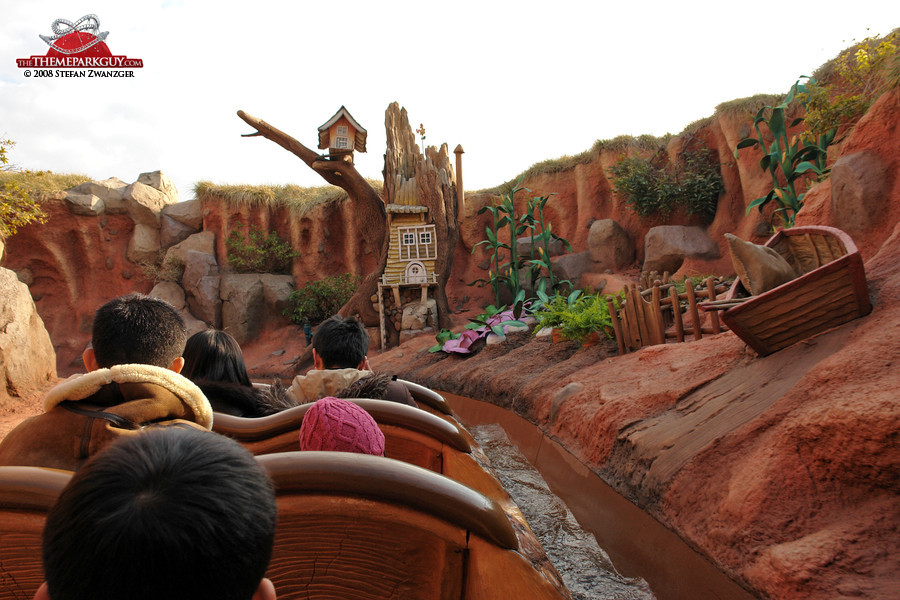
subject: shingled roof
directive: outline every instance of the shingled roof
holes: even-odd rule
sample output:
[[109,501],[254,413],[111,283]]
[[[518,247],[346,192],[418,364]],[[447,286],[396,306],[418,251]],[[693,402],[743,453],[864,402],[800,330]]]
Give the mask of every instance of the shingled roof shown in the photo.
[[359,152],[366,152],[366,145],[367,131],[356,121],[345,107],[341,106],[339,110],[325,123],[318,128],[319,134],[319,149],[325,149],[329,148],[330,138],[329,130],[342,116],[346,118],[355,130],[354,149]]

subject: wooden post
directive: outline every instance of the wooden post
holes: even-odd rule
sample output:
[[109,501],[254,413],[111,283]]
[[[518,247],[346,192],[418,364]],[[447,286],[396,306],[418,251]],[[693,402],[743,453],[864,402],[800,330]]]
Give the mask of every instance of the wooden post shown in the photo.
[[[710,320],[713,334],[717,334],[721,332],[721,328],[719,323],[718,312],[714,310],[709,312]],[[716,295],[715,284],[712,277],[708,277],[706,281],[708,293],[708,301],[716,301]]]
[[458,217],[458,222],[461,224],[465,217],[465,195],[463,183],[462,166],[462,155],[464,151],[460,143],[455,149],[454,152],[456,156],[456,179],[457,195]]
[[675,325],[676,341],[679,342],[684,342],[684,330],[682,317],[680,309],[678,293],[677,292],[675,286],[669,287],[669,296],[672,306]]
[[702,339],[702,333],[699,320],[699,313],[693,287],[693,281],[689,278],[685,278],[685,285],[688,302],[689,310],[692,320],[693,333],[696,341]]
[[665,327],[663,321],[661,305],[660,281],[656,280],[652,289],[651,306],[652,313],[650,316],[653,322],[655,332],[654,339],[655,344],[665,344]]
[[379,281],[377,285],[379,319],[380,323],[380,346],[383,351],[386,347],[386,331],[383,296],[383,284]]
[[622,325],[619,320],[618,312],[615,307],[612,296],[607,295],[606,300],[609,313],[611,317],[616,338],[619,354],[623,356],[626,352],[626,347],[622,327]]

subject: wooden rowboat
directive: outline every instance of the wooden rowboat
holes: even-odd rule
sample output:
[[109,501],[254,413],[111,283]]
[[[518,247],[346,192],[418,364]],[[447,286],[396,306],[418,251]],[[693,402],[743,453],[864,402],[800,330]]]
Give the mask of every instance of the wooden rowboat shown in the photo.
[[[800,275],[796,278],[761,294],[749,298],[725,310],[721,315],[724,323],[761,356],[768,355],[809,337],[867,314],[872,310],[862,259],[851,237],[837,228],[818,226],[804,226],[781,230],[768,240],[765,245],[776,250]],[[745,290],[737,279],[726,296],[727,300],[737,300]]]

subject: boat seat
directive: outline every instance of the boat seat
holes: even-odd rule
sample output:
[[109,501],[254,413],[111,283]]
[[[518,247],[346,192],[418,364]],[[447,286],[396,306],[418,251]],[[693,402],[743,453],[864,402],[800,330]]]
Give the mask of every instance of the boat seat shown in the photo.
[[[452,418],[445,419],[422,410],[394,402],[370,399],[349,399],[371,414],[385,435],[385,456],[439,473],[468,486],[492,498],[512,511],[513,503],[499,481],[479,463],[472,453],[474,441],[469,433]],[[213,431],[235,439],[257,456],[299,450],[299,431],[305,412],[311,407],[311,403],[259,418],[247,418],[215,413]]]
[[72,472],[38,467],[16,466],[0,466],[0,599],[31,599],[44,579],[42,563],[42,534],[47,513],[55,503],[58,496],[71,477]]
[[416,383],[401,379],[396,380],[403,383],[407,388],[415,401],[419,404],[420,408],[444,415],[453,415],[453,412],[446,400],[442,395],[431,389]]
[[496,600],[512,598],[559,599],[568,598],[518,551],[518,536],[502,507],[488,497],[434,472],[389,458],[350,453],[297,451],[263,455],[256,458],[274,481],[278,505],[278,522],[272,559],[267,573],[280,599],[371,600],[390,598]]

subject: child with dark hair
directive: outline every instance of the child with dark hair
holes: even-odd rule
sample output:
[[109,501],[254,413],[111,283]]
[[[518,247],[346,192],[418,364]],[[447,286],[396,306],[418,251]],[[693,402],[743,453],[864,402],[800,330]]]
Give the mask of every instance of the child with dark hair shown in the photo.
[[34,597],[38,600],[275,600],[273,583],[264,578],[272,553],[277,511],[273,487],[265,472],[250,453],[230,438],[189,428],[171,427],[150,431],[113,443],[86,463],[70,480],[48,515],[43,535],[43,558],[45,581]]
[[369,338],[362,323],[353,317],[346,318],[336,315],[319,324],[312,341],[314,368],[304,376],[296,376],[287,392],[288,396],[298,404],[308,403],[327,396],[335,396],[343,398],[368,398],[389,400],[413,406],[417,406],[406,386],[385,374],[377,374],[370,370],[367,357]]
[[184,352],[185,365],[180,373],[197,384],[209,400],[214,411],[244,417],[259,417],[275,413],[295,405],[286,397],[284,389],[277,380],[271,385],[259,388],[253,386],[249,376],[240,346],[233,336],[224,331],[209,329],[195,334],[188,339]]
[[71,377],[53,388],[45,397],[43,414],[25,420],[9,433],[0,444],[0,464],[38,466],[75,470],[90,456],[116,438],[136,432],[148,425],[163,425],[175,422],[190,422],[208,430],[212,424],[212,408],[201,390],[188,379],[178,374],[184,364],[183,353],[186,336],[183,320],[176,310],[163,300],[138,293],[110,300],[95,313],[91,347],[84,351],[83,358],[88,373]]

